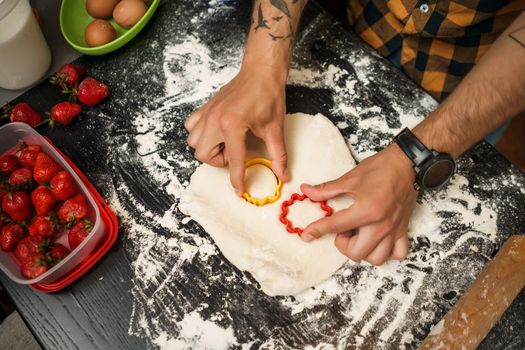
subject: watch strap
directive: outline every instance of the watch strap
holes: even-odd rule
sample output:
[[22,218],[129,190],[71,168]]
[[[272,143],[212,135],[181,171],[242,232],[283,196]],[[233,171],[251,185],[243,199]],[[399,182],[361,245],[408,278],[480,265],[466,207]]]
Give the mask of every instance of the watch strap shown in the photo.
[[433,155],[431,151],[407,128],[405,128],[393,139],[413,163],[415,167],[419,167],[428,159]]

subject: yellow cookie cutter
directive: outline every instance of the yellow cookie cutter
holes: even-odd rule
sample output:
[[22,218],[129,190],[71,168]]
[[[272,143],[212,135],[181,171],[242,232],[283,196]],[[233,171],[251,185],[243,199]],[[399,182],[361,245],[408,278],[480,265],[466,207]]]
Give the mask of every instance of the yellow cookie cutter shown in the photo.
[[[277,186],[273,196],[267,196],[261,199],[252,197],[247,191],[242,196],[246,201],[257,206],[261,206],[273,203],[277,201],[280,197],[283,184],[281,180],[274,174],[276,178],[277,182]],[[273,173],[271,162],[270,160],[263,158],[255,158],[246,162],[246,168],[256,165],[262,165],[269,169]]]

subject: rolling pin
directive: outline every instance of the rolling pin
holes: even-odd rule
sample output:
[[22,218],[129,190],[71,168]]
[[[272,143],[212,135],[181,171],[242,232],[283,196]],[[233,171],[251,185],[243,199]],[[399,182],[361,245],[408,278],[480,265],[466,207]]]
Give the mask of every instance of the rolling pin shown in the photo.
[[513,235],[508,239],[494,258],[484,269],[467,291],[441,321],[432,328],[430,333],[418,349],[475,349],[488,333],[517,295],[525,287],[525,236]]

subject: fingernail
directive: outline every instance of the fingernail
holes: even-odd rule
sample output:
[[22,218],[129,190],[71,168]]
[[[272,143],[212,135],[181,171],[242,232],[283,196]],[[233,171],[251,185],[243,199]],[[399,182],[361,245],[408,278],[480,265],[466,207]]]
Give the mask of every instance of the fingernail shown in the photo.
[[314,240],[316,238],[312,235],[307,233],[303,233],[301,236],[301,239],[305,242],[310,242]]
[[240,190],[236,189],[235,188],[235,192],[238,197],[242,197],[242,192]]

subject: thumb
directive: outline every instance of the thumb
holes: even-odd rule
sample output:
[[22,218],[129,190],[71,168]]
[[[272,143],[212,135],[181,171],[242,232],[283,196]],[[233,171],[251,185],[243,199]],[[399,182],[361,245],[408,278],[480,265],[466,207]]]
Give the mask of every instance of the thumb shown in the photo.
[[344,176],[334,180],[313,186],[308,184],[301,185],[301,191],[308,196],[311,200],[316,201],[322,201],[331,199],[341,194],[347,193],[348,191],[344,183]]
[[283,129],[281,128],[275,128],[268,133],[264,139],[265,143],[271,159],[272,165],[272,169],[279,179],[285,182],[289,180],[289,175],[287,165],[287,153],[284,140]]

